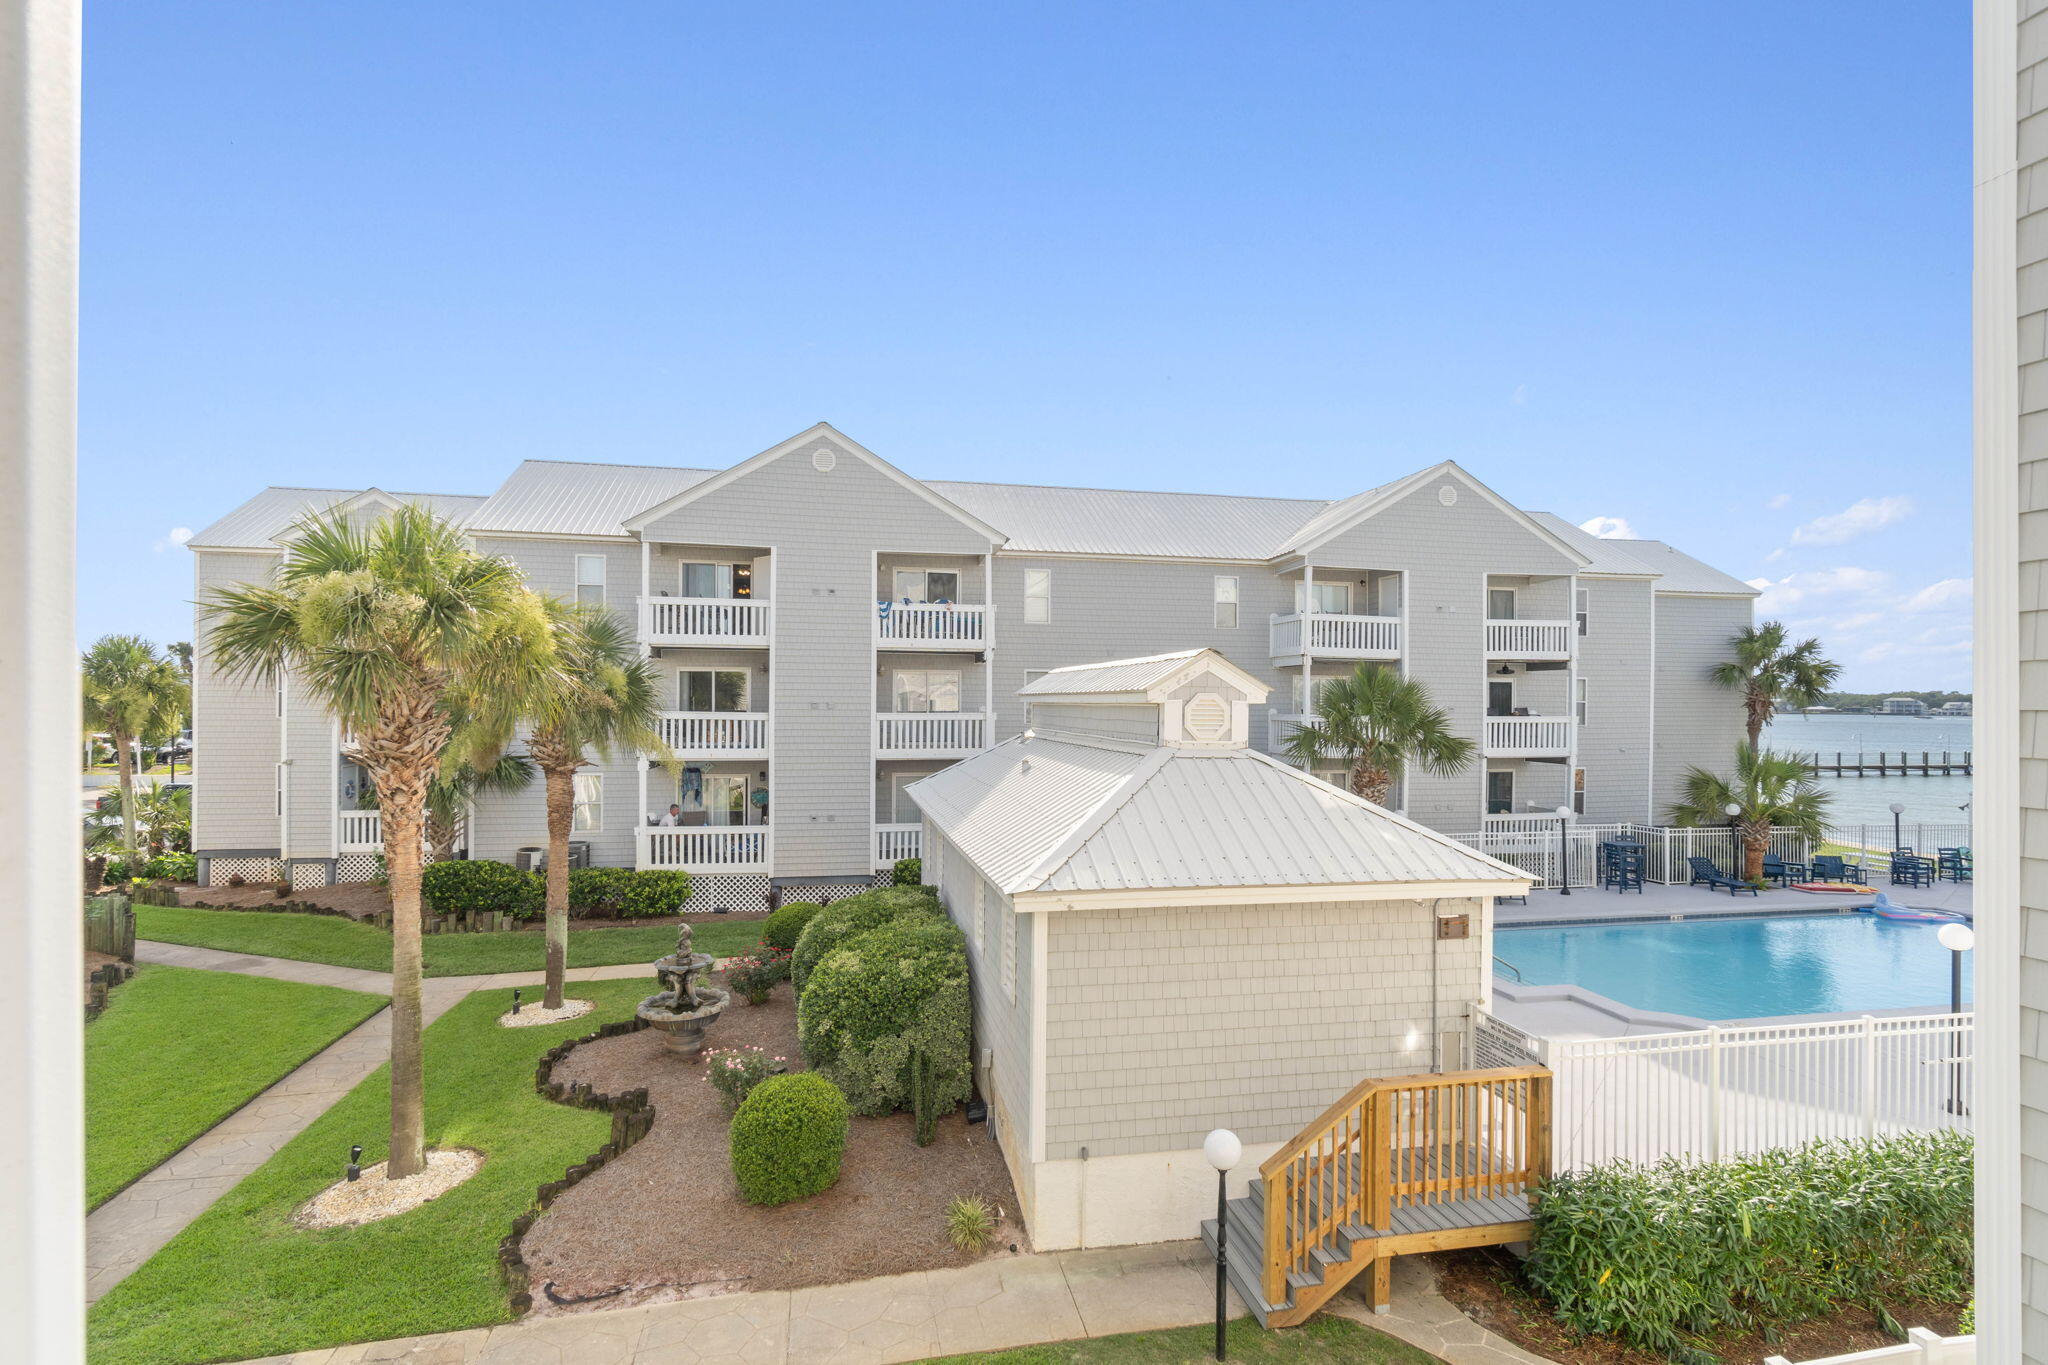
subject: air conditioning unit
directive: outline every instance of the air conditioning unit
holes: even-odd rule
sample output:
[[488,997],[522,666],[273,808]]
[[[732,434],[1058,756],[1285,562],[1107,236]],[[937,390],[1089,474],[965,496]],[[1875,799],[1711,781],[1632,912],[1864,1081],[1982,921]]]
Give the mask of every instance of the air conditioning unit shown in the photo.
[[570,841],[568,845],[570,869],[583,869],[591,866],[591,846],[589,841]]
[[515,854],[514,865],[521,872],[532,872],[540,870],[545,865],[545,849],[537,846],[526,846],[518,849]]

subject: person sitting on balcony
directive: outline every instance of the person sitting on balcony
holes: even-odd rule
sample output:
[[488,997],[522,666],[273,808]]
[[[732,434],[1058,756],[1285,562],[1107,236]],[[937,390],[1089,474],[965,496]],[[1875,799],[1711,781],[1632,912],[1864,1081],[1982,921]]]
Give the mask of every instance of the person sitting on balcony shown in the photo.
[[676,827],[682,824],[680,805],[672,803],[669,808],[656,819],[655,824],[659,827]]

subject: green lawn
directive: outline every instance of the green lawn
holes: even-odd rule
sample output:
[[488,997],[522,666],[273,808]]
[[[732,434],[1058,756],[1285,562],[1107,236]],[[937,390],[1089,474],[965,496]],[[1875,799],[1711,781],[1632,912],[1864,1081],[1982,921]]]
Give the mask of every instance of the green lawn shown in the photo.
[[384,1159],[388,1127],[388,1075],[382,1067],[201,1216],[90,1310],[89,1351],[95,1365],[157,1365],[243,1359],[506,1322],[511,1316],[495,1253],[513,1218],[531,1207],[535,1189],[604,1144],[609,1134],[609,1115],[550,1103],[532,1089],[536,1059],[546,1048],[628,1014],[647,987],[640,981],[578,983],[572,994],[598,1002],[595,1014],[562,1024],[513,1030],[495,1025],[505,1003],[495,995],[471,995],[426,1030],[428,1141],[433,1146],[474,1146],[488,1158],[476,1176],[415,1211],[363,1227],[309,1231],[292,1224],[294,1210],[341,1175],[351,1142],[365,1145],[364,1165]]
[[85,1030],[88,1207],[98,1206],[382,1007],[384,997],[329,987],[158,965],[144,965],[132,980],[110,994],[108,1009]]
[[[1227,1328],[1227,1356],[1230,1361],[1282,1365],[1440,1365],[1436,1357],[1358,1323],[1325,1315],[1296,1328],[1268,1332],[1249,1318],[1234,1319]],[[1214,1325],[1193,1327],[1086,1339],[993,1352],[945,1357],[925,1364],[978,1362],[987,1365],[1199,1365],[1213,1360]]]
[[[137,905],[137,936],[143,939],[386,972],[391,962],[389,932],[335,916],[250,911],[223,911]],[[539,932],[515,932],[429,935],[424,939],[425,975],[442,976],[542,970],[545,949]],[[569,966],[584,967],[653,960],[673,950],[677,929],[673,923],[624,928],[570,929]],[[758,945],[761,919],[722,918],[695,923],[695,950],[721,957],[748,951]]]

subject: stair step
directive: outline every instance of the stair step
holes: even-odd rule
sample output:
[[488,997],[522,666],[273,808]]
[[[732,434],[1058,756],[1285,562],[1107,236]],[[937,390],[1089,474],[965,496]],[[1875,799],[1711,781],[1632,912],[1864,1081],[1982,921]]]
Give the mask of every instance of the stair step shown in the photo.
[[[1267,1325],[1269,1316],[1290,1304],[1270,1305],[1262,1297],[1257,1265],[1247,1266],[1234,1252],[1227,1257],[1226,1270],[1229,1284],[1238,1297],[1253,1314],[1262,1327]],[[1213,1218],[1201,1223],[1202,1239],[1211,1256],[1215,1254],[1216,1242],[1215,1238],[1216,1224]],[[1231,1247],[1240,1245],[1233,1236]]]

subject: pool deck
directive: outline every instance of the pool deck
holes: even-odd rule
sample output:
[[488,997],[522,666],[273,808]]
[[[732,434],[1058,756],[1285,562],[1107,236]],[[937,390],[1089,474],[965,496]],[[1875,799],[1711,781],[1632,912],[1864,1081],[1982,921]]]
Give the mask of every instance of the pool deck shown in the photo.
[[[1550,925],[1796,914],[1846,913],[1869,905],[1875,897],[1863,894],[1837,896],[1776,889],[1737,897],[1696,887],[1652,883],[1639,894],[1576,887],[1568,897],[1556,891],[1532,891],[1526,904],[1495,904],[1495,929]],[[1704,1020],[1640,1010],[1574,985],[1520,984],[1496,967],[1492,1010],[1497,1017],[1529,1034],[1559,1040],[1622,1037],[1706,1027]],[[1971,913],[1973,883],[1939,882],[1928,888],[1878,886],[1900,904]],[[1909,1010],[1877,1013],[1922,1013]]]

